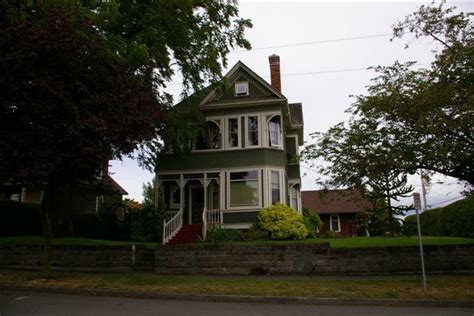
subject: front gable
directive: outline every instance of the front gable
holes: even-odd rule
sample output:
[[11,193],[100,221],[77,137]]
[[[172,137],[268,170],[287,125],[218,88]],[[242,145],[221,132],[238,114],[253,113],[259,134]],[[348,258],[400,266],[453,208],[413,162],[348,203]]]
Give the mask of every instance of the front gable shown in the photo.
[[[225,76],[226,81],[223,87],[214,89],[209,92],[200,104],[202,108],[210,108],[225,105],[235,105],[240,103],[244,103],[280,101],[286,101],[286,98],[272,87],[269,83],[259,76],[244,64],[239,61]],[[248,95],[236,95],[234,87],[237,82],[244,82],[248,83]]]

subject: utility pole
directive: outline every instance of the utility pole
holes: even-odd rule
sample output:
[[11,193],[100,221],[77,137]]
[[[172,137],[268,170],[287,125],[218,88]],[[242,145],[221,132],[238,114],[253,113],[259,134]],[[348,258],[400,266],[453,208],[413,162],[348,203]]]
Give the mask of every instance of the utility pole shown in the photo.
[[422,212],[426,210],[427,208],[427,201],[426,194],[425,181],[424,177],[423,170],[424,169],[420,168],[420,172],[421,184],[423,200],[423,205],[421,209]]

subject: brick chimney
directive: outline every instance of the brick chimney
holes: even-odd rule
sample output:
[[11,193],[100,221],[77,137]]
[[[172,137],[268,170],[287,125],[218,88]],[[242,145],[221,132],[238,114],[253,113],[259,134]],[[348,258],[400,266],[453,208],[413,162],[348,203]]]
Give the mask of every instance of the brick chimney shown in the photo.
[[274,54],[270,56],[269,57],[270,70],[271,80],[271,84],[275,90],[276,90],[281,93],[281,86],[280,65],[280,57]]

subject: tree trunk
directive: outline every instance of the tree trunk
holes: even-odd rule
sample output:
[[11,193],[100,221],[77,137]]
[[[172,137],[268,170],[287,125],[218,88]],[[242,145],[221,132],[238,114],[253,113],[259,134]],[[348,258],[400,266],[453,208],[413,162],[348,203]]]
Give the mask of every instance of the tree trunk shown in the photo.
[[41,216],[43,228],[44,241],[43,258],[43,277],[48,279],[52,277],[52,258],[53,254],[52,243],[52,235],[51,214],[52,200],[53,192],[52,185],[48,184],[44,190],[43,197],[41,203]]

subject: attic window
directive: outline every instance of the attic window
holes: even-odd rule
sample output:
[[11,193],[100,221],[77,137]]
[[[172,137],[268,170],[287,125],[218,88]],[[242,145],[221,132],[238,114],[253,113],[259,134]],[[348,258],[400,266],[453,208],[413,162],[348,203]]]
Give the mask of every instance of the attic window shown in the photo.
[[235,84],[235,95],[238,96],[244,96],[248,95],[248,82],[238,82],[236,83]]

